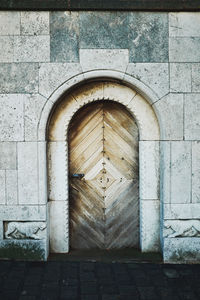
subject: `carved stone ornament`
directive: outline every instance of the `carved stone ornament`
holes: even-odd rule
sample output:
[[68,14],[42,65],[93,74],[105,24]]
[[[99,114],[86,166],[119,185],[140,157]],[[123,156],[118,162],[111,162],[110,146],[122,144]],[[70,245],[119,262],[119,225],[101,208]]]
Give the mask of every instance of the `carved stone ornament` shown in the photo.
[[44,237],[44,231],[46,228],[46,223],[42,222],[7,222],[9,223],[5,224],[5,238],[8,239],[43,239]]
[[172,238],[179,237],[200,237],[200,220],[168,220],[164,222],[164,237]]

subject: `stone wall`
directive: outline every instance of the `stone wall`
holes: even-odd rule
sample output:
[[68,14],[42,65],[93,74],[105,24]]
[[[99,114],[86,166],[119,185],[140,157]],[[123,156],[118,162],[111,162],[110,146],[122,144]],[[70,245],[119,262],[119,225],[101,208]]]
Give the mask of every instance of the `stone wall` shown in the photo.
[[[161,167],[160,171],[161,225],[161,238],[164,260],[168,262],[198,261],[200,244],[198,222],[200,218],[200,142],[200,50],[200,13],[100,12],[12,12],[1,11],[0,17],[0,160],[0,256],[14,257],[20,252],[23,258],[24,251],[30,251],[35,258],[46,259],[48,250],[47,178],[45,168],[46,156],[45,158],[46,140],[38,138],[38,124],[44,107],[53,93],[65,82],[70,79],[76,83],[77,76],[86,81],[90,70],[96,71],[98,77],[98,70],[113,70],[119,73],[122,81],[127,74],[138,80],[156,95],[151,104],[158,118],[161,132]],[[33,230],[34,238],[22,230],[14,222],[23,222],[25,227]],[[5,235],[9,222],[11,227],[16,225],[15,234]],[[38,225],[47,221],[47,227],[41,230]],[[40,165],[44,165],[43,172],[40,172]],[[40,235],[40,231],[46,234]]]

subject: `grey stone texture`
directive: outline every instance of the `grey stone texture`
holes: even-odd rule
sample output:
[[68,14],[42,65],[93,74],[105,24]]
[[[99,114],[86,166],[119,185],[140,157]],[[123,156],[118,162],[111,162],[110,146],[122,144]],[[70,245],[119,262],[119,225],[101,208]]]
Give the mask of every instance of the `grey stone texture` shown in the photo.
[[51,62],[79,62],[79,55],[78,51],[79,45],[79,14],[76,12],[51,12],[50,25],[51,43],[50,41],[51,49]]
[[5,62],[13,62],[14,58],[14,40],[13,36],[0,36],[0,63]]
[[184,131],[185,139],[188,140],[199,140],[200,138],[200,120],[199,116],[200,112],[200,94],[186,94],[184,97],[184,120],[185,118],[184,125]]
[[5,186],[5,181],[6,183],[5,176],[5,170],[0,170],[0,205],[3,204],[7,203],[6,202]]
[[59,87],[62,83],[66,81],[70,78],[75,76],[76,75],[81,73],[82,71],[81,65],[77,63],[42,63],[41,65],[40,63],[39,76],[39,93],[46,97],[49,97],[55,89]]
[[188,13],[181,12],[177,13],[175,12],[169,14],[169,36],[172,37],[199,37],[200,35],[200,15],[199,13],[187,12]]
[[43,36],[39,35],[41,36],[18,36],[14,38],[14,61],[17,62],[49,62],[50,60],[50,37],[48,36]]
[[18,177],[19,199],[19,204],[24,204],[29,205],[38,204],[38,186],[37,155],[37,143],[35,142],[21,142],[23,143],[18,143],[17,147],[18,151]]
[[170,66],[170,91],[176,93],[187,92],[191,92],[192,90],[192,64],[188,63],[171,63]]
[[183,116],[184,118],[183,109],[183,95],[181,94],[172,94],[172,93],[165,96],[160,100],[153,104],[153,106],[156,110],[161,119],[162,124],[161,129],[162,127],[161,134],[162,140],[183,140]]
[[48,35],[49,33],[49,12],[32,12],[25,11],[21,12],[21,34],[24,35]]
[[1,220],[14,221],[18,220],[21,221],[32,221],[30,220],[39,221],[46,221],[46,205],[8,205],[4,206],[0,206],[0,218]]
[[198,141],[196,141],[192,143],[192,202],[195,203],[200,203],[200,158],[200,142]]
[[196,63],[194,64],[192,64],[192,92],[200,92],[200,64]]
[[87,49],[89,50],[84,49],[80,49],[80,63],[83,70],[84,71],[88,71],[92,69],[112,69],[125,72],[126,69],[128,64],[128,50],[122,49]]
[[38,124],[42,110],[45,104],[46,100],[46,98],[45,98],[39,94],[32,94],[30,95],[26,95],[26,97],[24,100],[24,127],[25,141],[37,141],[37,132]]
[[172,62],[200,62],[200,54],[199,50],[200,46],[200,37],[172,37],[170,38],[169,39],[169,61]]
[[80,12],[80,48],[87,49],[96,49],[100,48],[117,49],[126,49],[129,47],[128,42],[128,38],[127,38],[129,30],[128,26],[130,21],[128,13],[120,12],[103,12],[100,14],[97,12]]
[[20,12],[13,12],[5,11],[1,11],[0,14],[0,34],[3,35],[19,35],[20,33]]
[[139,80],[140,80],[146,84],[147,86],[155,91],[159,97],[163,97],[165,95],[169,93],[169,75],[168,64],[166,63],[129,63],[128,67],[126,72]]
[[16,148],[16,143],[14,142],[1,142],[0,145],[0,169],[15,170],[17,166],[16,157],[17,159]]
[[172,181],[171,188],[171,203],[190,203],[191,201],[191,142],[181,141],[177,142],[177,141],[171,143],[171,183]]
[[0,113],[0,141],[22,141],[24,138],[24,102],[23,104],[24,95],[10,94],[0,94],[0,104],[1,108]]
[[17,205],[18,203],[18,177],[17,170],[6,170],[6,204],[9,205]]
[[36,63],[0,63],[0,93],[34,93],[38,92],[38,64]]
[[[185,263],[193,263],[197,261],[199,261],[200,257],[199,249],[200,245],[200,240],[197,236],[197,238],[193,238],[187,237],[189,238],[165,238],[164,241],[164,261],[170,262]],[[182,249],[186,249],[184,254]]]
[[140,13],[134,12],[129,15],[129,31],[128,38],[129,42],[130,58],[130,62],[168,62],[168,15],[165,13],[146,13],[148,12]]

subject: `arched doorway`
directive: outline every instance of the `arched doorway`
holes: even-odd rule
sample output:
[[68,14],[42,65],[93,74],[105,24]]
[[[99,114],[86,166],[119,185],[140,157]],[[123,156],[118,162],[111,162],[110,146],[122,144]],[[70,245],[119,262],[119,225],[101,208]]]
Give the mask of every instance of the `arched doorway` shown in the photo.
[[83,84],[79,86],[75,86],[56,101],[48,100],[47,104],[44,109],[38,129],[38,133],[41,138],[45,137],[42,129],[45,122],[46,116],[50,116],[48,120],[47,147],[48,175],[48,187],[50,235],[50,251],[60,253],[68,253],[70,244],[69,225],[69,169],[68,160],[69,156],[68,149],[68,130],[70,122],[75,114],[83,107],[91,103],[98,103],[106,100],[112,102],[119,103],[129,111],[133,119],[136,120],[139,132],[139,218],[139,241],[140,249],[144,252],[155,251],[159,251],[160,247],[160,209],[159,186],[159,142],[160,136],[157,118],[151,105],[147,102],[145,98],[138,93],[132,88],[124,84],[99,79],[99,81],[95,81]]
[[74,115],[69,125],[68,137],[69,143],[69,185],[70,189],[69,198],[70,248],[77,249],[88,249],[92,248],[109,249],[116,249],[128,247],[134,247],[139,248],[139,173],[138,152],[139,148],[138,139],[138,127],[132,116],[123,105],[112,101],[97,101],[82,108]]

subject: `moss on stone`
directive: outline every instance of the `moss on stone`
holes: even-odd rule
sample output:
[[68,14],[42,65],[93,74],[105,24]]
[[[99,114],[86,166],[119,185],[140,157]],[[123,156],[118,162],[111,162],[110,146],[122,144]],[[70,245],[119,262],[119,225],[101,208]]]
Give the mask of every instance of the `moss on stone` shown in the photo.
[[10,242],[10,243],[2,245],[1,244],[0,253],[0,258],[7,259],[13,259],[32,260],[45,260],[45,251],[37,244],[31,244],[33,243],[27,244],[17,244],[14,242]]

